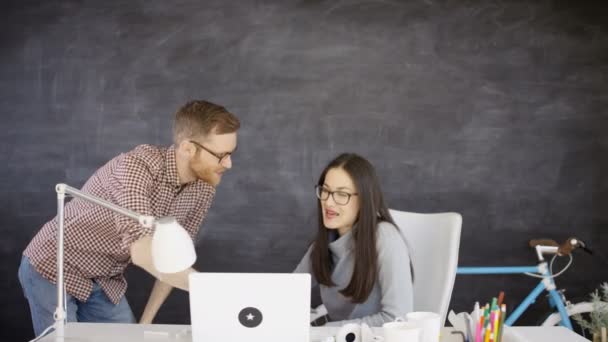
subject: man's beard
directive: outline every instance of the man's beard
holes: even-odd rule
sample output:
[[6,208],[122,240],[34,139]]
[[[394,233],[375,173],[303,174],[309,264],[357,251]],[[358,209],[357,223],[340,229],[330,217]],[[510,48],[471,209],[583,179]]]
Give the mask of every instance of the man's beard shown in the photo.
[[215,187],[221,182],[221,177],[215,172],[221,171],[221,168],[207,167],[203,167],[199,165],[192,163],[190,167],[192,171],[196,176],[199,179]]

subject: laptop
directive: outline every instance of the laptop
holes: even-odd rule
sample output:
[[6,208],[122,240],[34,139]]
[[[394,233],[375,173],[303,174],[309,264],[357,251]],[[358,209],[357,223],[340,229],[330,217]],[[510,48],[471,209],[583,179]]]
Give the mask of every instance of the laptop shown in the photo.
[[220,342],[233,341],[256,342],[309,342],[311,278],[309,274],[249,273],[193,273],[189,275],[190,307],[193,342]]

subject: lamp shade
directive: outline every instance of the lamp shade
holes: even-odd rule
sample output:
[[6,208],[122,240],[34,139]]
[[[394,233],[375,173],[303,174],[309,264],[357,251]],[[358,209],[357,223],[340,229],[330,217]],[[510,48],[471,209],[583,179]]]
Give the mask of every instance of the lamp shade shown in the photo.
[[185,270],[194,264],[196,258],[196,254],[193,242],[186,230],[172,217],[164,217],[155,221],[155,230],[152,241],[152,256],[154,265],[157,270],[162,273],[176,273]]

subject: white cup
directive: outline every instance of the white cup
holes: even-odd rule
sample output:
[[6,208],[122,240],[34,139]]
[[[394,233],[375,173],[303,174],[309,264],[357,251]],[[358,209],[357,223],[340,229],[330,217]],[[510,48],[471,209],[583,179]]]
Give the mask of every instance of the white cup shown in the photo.
[[420,328],[420,342],[439,342],[440,336],[440,315],[436,313],[430,312],[411,312],[406,314],[407,322],[411,326],[415,326]]
[[420,342],[420,330],[417,326],[413,326],[408,322],[403,321],[401,318],[397,318],[394,322],[383,323],[383,328],[384,342]]

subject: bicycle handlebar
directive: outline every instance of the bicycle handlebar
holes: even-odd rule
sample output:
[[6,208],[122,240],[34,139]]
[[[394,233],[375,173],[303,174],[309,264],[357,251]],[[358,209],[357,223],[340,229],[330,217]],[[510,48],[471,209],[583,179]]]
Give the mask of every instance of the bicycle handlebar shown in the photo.
[[571,237],[564,241],[561,245],[554,240],[550,239],[533,239],[529,241],[529,246],[536,249],[536,246],[558,247],[557,252],[558,256],[565,256],[569,255],[577,248],[581,248],[590,254],[593,254],[591,250],[587,248],[585,243],[581,240],[575,237]]

